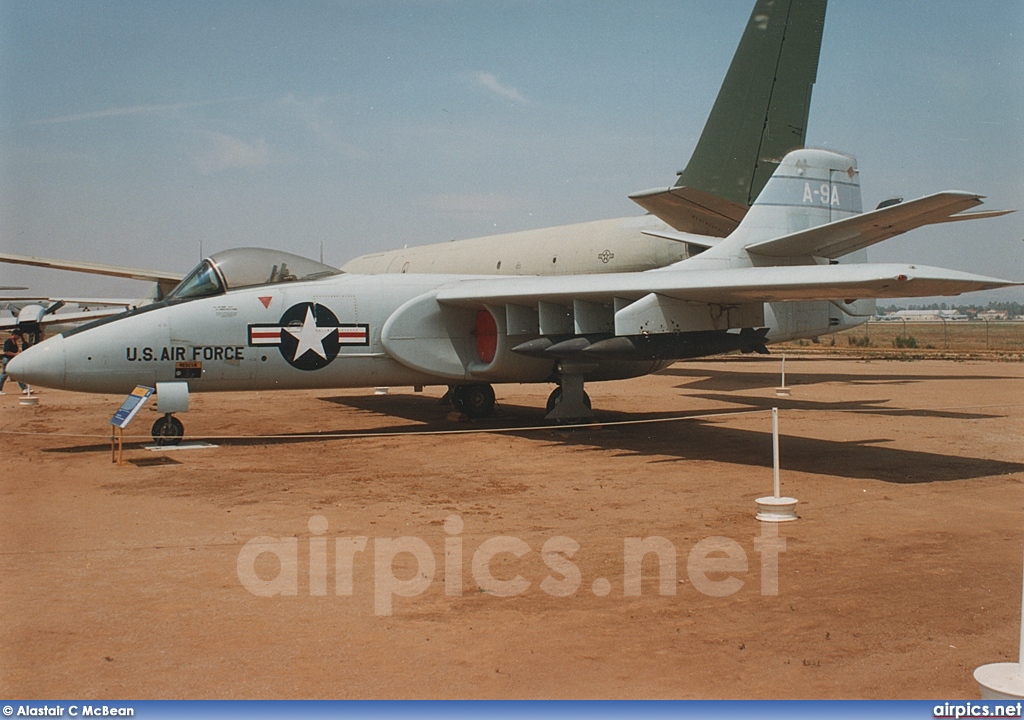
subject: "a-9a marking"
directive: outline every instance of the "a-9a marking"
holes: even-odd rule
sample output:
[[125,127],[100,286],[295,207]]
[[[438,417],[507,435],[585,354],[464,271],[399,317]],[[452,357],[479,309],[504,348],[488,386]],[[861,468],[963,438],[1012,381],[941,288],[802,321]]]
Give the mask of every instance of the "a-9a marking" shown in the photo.
[[195,346],[191,347],[177,346],[168,346],[158,349],[147,347],[126,347],[126,360],[130,362],[162,362],[169,361],[180,362],[185,361],[218,360],[237,361],[244,360],[244,346]]

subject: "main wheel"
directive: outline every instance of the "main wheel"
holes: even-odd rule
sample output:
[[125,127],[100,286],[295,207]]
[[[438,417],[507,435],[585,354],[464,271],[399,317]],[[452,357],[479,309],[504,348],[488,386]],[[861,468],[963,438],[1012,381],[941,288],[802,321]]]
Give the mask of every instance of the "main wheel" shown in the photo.
[[[560,386],[555,388],[549,396],[546,405],[546,412],[549,413],[561,402],[562,396],[562,389]],[[591,400],[586,392],[584,392],[583,401],[588,409],[592,408]]]
[[546,412],[549,413],[554,409],[561,400],[562,392],[562,388],[559,386],[554,389],[549,396],[546,403]]
[[495,397],[493,389],[490,384],[468,385],[456,386],[452,391],[451,401],[454,408],[472,418],[488,417],[493,413],[495,402]]
[[151,432],[154,443],[158,445],[176,445],[181,442],[184,430],[183,425],[180,420],[168,413],[156,420],[152,427]]

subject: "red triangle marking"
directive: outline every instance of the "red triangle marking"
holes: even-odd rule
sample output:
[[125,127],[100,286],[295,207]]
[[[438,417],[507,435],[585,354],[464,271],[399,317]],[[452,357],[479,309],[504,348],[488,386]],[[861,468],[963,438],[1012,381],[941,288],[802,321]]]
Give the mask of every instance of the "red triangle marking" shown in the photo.
[[272,296],[262,296],[258,298],[265,308],[269,309],[269,305],[270,305],[272,300]]

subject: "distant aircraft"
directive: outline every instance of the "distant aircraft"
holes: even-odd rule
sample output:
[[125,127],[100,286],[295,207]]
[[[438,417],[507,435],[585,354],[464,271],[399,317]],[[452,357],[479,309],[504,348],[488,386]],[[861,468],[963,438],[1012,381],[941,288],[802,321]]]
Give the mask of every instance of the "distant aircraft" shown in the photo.
[[[9,362],[8,374],[32,385],[87,392],[126,393],[139,384],[155,387],[160,400],[202,391],[448,385],[454,406],[474,417],[489,415],[494,405],[493,383],[558,383],[548,402],[547,418],[566,422],[592,415],[584,382],[635,377],[659,370],[676,360],[734,351],[767,353],[767,343],[825,335],[863,322],[875,313],[875,298],[947,295],[1019,284],[1009,281],[916,265],[855,263],[865,247],[924,225],[1003,214],[966,211],[982,203],[981,195],[946,191],[862,214],[858,170],[852,156],[807,149],[788,153],[735,231],[703,253],[664,268],[642,272],[533,277],[438,274],[353,275],[288,253],[253,248],[223,251],[205,260],[162,301],[75,329],[34,346]],[[168,412],[153,425],[153,437],[174,441],[183,435],[182,423]]]
[[61,332],[90,321],[118,314],[142,304],[148,304],[151,300],[129,300],[84,298],[16,297],[0,297],[0,306],[11,313],[11,317],[0,317],[0,330],[19,329],[32,344],[40,341],[44,332]]
[[353,273],[445,273],[511,275],[554,275],[641,271],[665,266],[700,253],[734,231],[784,155],[804,146],[812,89],[816,78],[827,0],[758,0],[691,158],[673,186],[640,192],[629,196],[651,214],[643,216],[587,222],[368,254],[349,261],[340,269]]

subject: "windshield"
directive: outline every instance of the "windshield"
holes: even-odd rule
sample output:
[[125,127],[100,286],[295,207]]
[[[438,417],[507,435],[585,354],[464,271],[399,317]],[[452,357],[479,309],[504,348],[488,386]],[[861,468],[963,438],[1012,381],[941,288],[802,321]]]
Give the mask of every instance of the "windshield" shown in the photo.
[[205,260],[197,267],[167,296],[167,300],[180,300],[211,296],[222,293],[224,289],[216,270],[209,260]]

